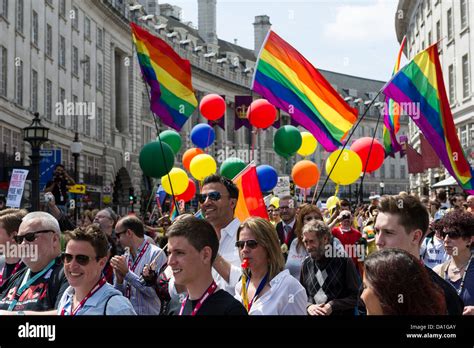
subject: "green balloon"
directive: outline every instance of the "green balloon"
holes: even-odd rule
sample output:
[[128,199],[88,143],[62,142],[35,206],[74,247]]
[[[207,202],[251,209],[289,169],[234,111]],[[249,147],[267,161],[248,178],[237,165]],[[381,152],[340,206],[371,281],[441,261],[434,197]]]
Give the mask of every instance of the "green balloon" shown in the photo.
[[280,156],[286,159],[286,160],[295,155],[295,153],[291,153],[289,154],[282,151],[277,147],[275,143],[274,142],[273,147],[275,152]]
[[220,172],[221,176],[223,176],[231,180],[246,167],[246,164],[240,158],[234,157],[230,157],[223,162],[220,168]]
[[139,157],[139,164],[144,174],[151,177],[156,178],[160,178],[170,172],[174,165],[174,156],[173,151],[167,143],[163,142],[154,141],[147,144],[141,149]]
[[302,137],[300,131],[295,127],[290,125],[286,125],[277,130],[274,136],[274,142],[275,146],[280,152],[288,154],[296,153],[301,146],[302,142]]
[[165,130],[158,135],[157,140],[158,142],[160,138],[161,140],[169,145],[173,151],[176,156],[180,150],[182,145],[182,141],[180,135],[176,131],[172,130]]

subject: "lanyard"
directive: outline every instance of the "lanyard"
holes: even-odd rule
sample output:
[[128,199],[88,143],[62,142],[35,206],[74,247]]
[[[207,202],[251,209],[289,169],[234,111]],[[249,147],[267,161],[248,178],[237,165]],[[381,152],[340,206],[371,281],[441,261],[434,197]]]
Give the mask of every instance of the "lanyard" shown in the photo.
[[[129,257],[128,263],[128,266],[131,272],[134,272],[138,265],[141,259],[148,248],[150,243],[147,240],[146,242],[139,254],[135,259],[133,263],[133,265]],[[131,286],[128,284],[126,288],[126,297],[129,298],[131,297]]]
[[[205,292],[201,297],[195,307],[192,311],[191,316],[195,316],[196,314],[202,306],[203,304],[207,299],[207,298],[213,294],[217,288],[217,284],[214,280]],[[181,316],[184,310],[186,304],[189,297],[189,294],[183,302],[179,313],[180,317]]]
[[66,303],[61,312],[61,315],[66,315],[66,307],[70,307],[71,308],[70,315],[75,316],[78,311],[83,307],[87,300],[95,294],[106,282],[106,281],[105,277],[102,277],[96,284],[88,293],[84,298],[76,307],[73,311],[72,309],[73,303],[73,295],[72,295],[67,303]]
[[28,278],[30,273],[30,269],[27,270],[25,274],[24,279],[22,282],[23,284],[16,293],[14,299],[9,306],[8,310],[11,311],[14,309],[18,301],[18,299],[26,289],[30,287],[33,283],[47,272],[55,263],[56,259],[53,259],[43,270],[27,281],[25,280]]
[[250,276],[247,282],[247,280],[245,276],[243,276],[243,279],[245,279],[245,287],[243,283],[242,290],[242,296],[244,303],[244,305],[248,312],[249,312],[252,306],[252,305],[258,296],[264,288],[267,282],[268,277],[268,273],[267,273],[260,282],[260,283],[251,301],[248,301],[248,296],[247,294],[248,290],[248,286],[250,282]]
[[3,279],[3,275],[6,269],[6,265],[5,264],[0,273],[0,286],[2,286],[4,282],[5,281],[10,277],[14,275],[20,268],[22,264],[22,261],[18,261],[20,262],[17,262],[11,274],[5,280]]
[[[459,296],[460,296],[464,286],[465,278],[469,268],[472,258],[472,253],[471,256],[466,266],[463,276],[461,280],[461,283],[459,289],[457,289],[457,292]],[[448,273],[449,265],[447,266],[445,273],[445,278],[448,279],[449,279]]]

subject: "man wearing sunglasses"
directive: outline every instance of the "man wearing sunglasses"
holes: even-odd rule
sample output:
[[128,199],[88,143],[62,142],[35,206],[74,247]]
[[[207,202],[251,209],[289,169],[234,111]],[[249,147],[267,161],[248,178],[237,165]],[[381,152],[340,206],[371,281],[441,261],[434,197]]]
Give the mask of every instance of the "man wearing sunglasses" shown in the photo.
[[[429,214],[426,208],[417,197],[407,195],[399,196],[384,196],[381,201],[375,225],[376,239],[376,245],[378,250],[386,248],[397,248],[405,250],[420,259],[420,247],[429,227]],[[440,277],[432,270],[429,267],[425,266],[433,282],[442,288],[444,292],[448,313],[451,315],[461,315],[463,310],[463,303],[461,299],[457,294],[453,287]]]
[[0,289],[0,309],[4,310],[2,314],[15,312],[19,314],[56,314],[55,310],[64,291],[69,285],[64,273],[60,256],[60,228],[57,220],[50,214],[43,212],[33,212],[26,215],[23,219],[15,239],[18,244],[30,244],[37,248],[37,255],[28,255],[22,258],[27,267],[23,270],[13,275]]

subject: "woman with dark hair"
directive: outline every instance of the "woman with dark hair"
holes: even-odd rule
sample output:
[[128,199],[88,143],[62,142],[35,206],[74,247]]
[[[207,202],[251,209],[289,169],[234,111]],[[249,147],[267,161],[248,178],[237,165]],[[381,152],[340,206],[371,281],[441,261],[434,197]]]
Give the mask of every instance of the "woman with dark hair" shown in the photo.
[[457,209],[446,214],[441,220],[443,227],[441,235],[444,240],[444,245],[446,253],[452,257],[440,265],[436,266],[433,270],[437,273],[455,288],[464,303],[463,315],[474,315],[474,262],[472,262],[472,247],[474,240],[474,215],[464,211]]
[[365,304],[368,315],[447,315],[446,305],[442,289],[433,283],[427,271],[417,258],[404,250],[391,248],[378,251],[372,254],[365,260],[363,282],[364,289],[362,293],[361,298]]

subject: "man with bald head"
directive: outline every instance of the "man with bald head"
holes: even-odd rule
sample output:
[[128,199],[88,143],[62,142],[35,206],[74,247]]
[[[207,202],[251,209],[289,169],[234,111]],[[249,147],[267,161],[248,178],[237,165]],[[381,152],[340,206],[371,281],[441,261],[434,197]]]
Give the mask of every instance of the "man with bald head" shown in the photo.
[[33,212],[26,215],[22,220],[17,234],[14,238],[19,247],[18,251],[22,253],[22,261],[26,264],[26,268],[10,277],[0,288],[0,314],[15,312],[19,315],[24,314],[54,314],[63,293],[69,285],[65,276],[60,256],[60,228],[57,220],[50,214],[43,212]]
[[472,214],[474,214],[474,195],[469,195],[466,200],[467,206],[467,211],[471,213]]

